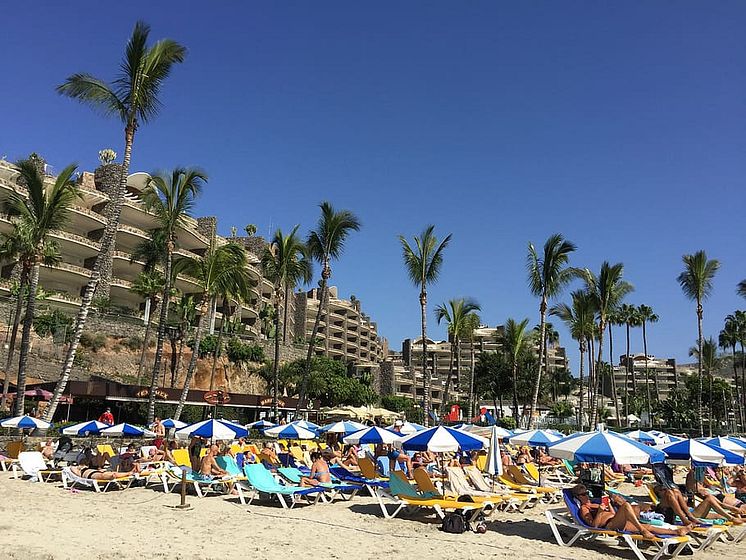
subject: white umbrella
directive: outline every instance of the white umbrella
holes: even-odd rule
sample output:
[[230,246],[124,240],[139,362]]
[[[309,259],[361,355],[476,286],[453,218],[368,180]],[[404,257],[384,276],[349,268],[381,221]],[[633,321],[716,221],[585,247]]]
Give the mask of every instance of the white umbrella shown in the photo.
[[311,440],[317,437],[317,433],[316,432],[303,427],[299,425],[290,424],[280,425],[273,428],[270,428],[264,431],[264,435],[267,436],[286,439],[307,440]]
[[389,444],[393,443],[402,437],[402,436],[387,429],[375,426],[371,426],[343,438],[343,443],[348,444]]
[[514,445],[529,446],[535,447],[546,446],[562,439],[562,437],[548,431],[542,430],[530,430],[532,431],[523,432],[510,437],[510,443]]
[[410,435],[415,433],[426,429],[425,427],[416,423],[404,422],[399,426],[395,423],[386,427],[390,430],[393,430],[398,427],[399,429],[399,433],[403,435]]
[[99,435],[108,436],[141,437],[155,437],[156,434],[150,430],[126,423],[120,423],[101,430]]
[[715,437],[703,440],[704,442],[746,457],[746,442],[732,437]]
[[487,439],[465,432],[442,426],[437,426],[410,435],[395,441],[394,445],[405,450],[441,452],[468,451],[482,449],[489,447],[489,442]]
[[47,429],[51,427],[51,423],[26,415],[9,418],[0,421],[0,427],[8,428],[29,429]]
[[497,441],[501,438],[500,431],[505,429],[493,424],[490,437],[491,441],[491,445],[488,451],[487,458],[487,462],[485,466],[485,471],[493,476],[501,476],[503,473],[503,468],[499,442]]
[[358,422],[350,421],[338,421],[325,425],[317,430],[321,433],[351,434],[364,430],[367,426]]
[[224,440],[231,440],[237,438],[248,436],[248,430],[244,427],[226,420],[219,420],[211,419],[192,424],[177,430],[176,435],[181,437],[188,436],[197,436],[209,439]]
[[98,434],[100,431],[109,427],[110,425],[94,420],[92,421],[84,422],[69,426],[62,430],[62,434],[69,435],[84,436]]
[[594,432],[580,433],[565,438],[548,446],[548,452],[550,456],[571,461],[593,463],[601,463],[610,464],[613,460],[620,464],[644,464],[663,461],[664,455],[661,451],[649,446],[644,445],[630,438],[616,433],[598,430]]

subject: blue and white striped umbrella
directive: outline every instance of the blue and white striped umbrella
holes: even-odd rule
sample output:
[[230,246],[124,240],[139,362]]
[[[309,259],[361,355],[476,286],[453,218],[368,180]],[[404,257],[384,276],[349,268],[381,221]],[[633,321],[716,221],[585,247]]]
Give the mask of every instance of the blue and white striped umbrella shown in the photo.
[[0,421],[0,427],[7,428],[30,429],[38,428],[39,429],[48,429],[51,425],[51,423],[26,415],[8,418]]
[[286,439],[310,440],[317,437],[317,432],[292,423],[285,425],[281,425],[271,428],[265,430],[263,435],[267,436]]
[[347,436],[343,438],[343,443],[348,444],[356,444],[360,445],[365,444],[390,444],[401,438],[402,436],[385,428],[381,428],[376,426],[371,426]]
[[648,430],[647,434],[648,433],[662,440],[662,443],[666,444],[684,440],[685,438],[678,437],[658,430]]
[[647,444],[659,445],[665,443],[664,439],[653,434],[642,430],[635,430],[625,433],[624,435],[639,442]]
[[489,447],[489,440],[460,430],[442,426],[437,426],[420,431],[395,441],[394,445],[408,451],[416,451],[451,452],[460,450],[465,451],[484,449]]
[[275,427],[276,424],[264,419],[262,419],[249,424],[246,427],[250,429],[264,430],[270,428]]
[[364,430],[367,426],[358,422],[350,421],[341,421],[328,424],[318,429],[319,433],[335,433],[348,435]]
[[101,430],[109,427],[109,425],[95,420],[92,421],[84,422],[62,428],[62,433],[65,435],[86,436],[99,434]]
[[492,432],[490,437],[491,445],[488,451],[487,460],[485,467],[485,472],[494,476],[499,476],[503,474],[502,458],[498,441],[501,437],[500,430],[505,430],[497,425],[492,425]]
[[165,429],[180,429],[187,426],[188,423],[168,418],[161,421],[161,423]]
[[534,447],[545,446],[563,439],[561,438],[565,436],[560,436],[545,430],[532,430],[527,432],[523,432],[510,437],[510,443],[514,445],[525,445]]
[[229,440],[248,436],[248,430],[242,426],[226,420],[218,419],[210,419],[189,425],[177,430],[176,435],[181,436],[201,437],[206,439]]
[[305,429],[312,431],[318,431],[320,427],[319,425],[307,420],[296,420],[289,423],[288,425],[298,426]]
[[620,464],[629,464],[633,465],[662,462],[666,456],[662,452],[653,447],[647,446],[623,435],[605,431],[597,431],[586,433],[578,433],[567,437],[548,446],[548,454],[553,457],[577,462],[600,463],[610,464],[613,460]]
[[105,436],[144,437],[154,437],[155,433],[147,429],[126,423],[120,423],[100,430],[99,434]]
[[399,428],[399,433],[403,435],[408,435],[416,433],[425,430],[426,428],[420,424],[407,422],[403,422],[401,426],[396,426],[396,423],[387,427],[390,431],[397,427]]
[[703,440],[704,442],[727,450],[739,455],[746,456],[746,442],[736,438],[730,437],[715,437]]
[[688,439],[672,443],[656,446],[656,448],[664,452],[666,456],[666,461],[675,464],[681,464],[697,466],[716,466],[744,464],[744,457],[706,442],[698,441],[694,439]]

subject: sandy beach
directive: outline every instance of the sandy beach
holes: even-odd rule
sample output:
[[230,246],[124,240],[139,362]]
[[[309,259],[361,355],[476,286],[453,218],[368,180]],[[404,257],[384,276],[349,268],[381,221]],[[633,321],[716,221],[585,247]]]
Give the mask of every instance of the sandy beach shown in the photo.
[[[187,498],[192,508],[186,511],[174,509],[180,496],[146,488],[135,488],[98,494],[88,491],[71,492],[54,483],[33,483],[9,478],[6,472],[0,476],[0,549],[8,559],[107,559],[114,558],[223,559],[237,555],[252,558],[311,557],[370,559],[420,557],[430,560],[521,557],[596,560],[603,558],[635,558],[628,549],[596,543],[563,548],[555,544],[543,513],[545,506],[539,506],[523,514],[495,513],[489,521],[487,534],[465,533],[461,535],[444,534],[434,517],[415,516],[386,521],[372,497],[356,497],[353,501],[302,507],[287,511],[272,505],[242,506],[236,499],[225,497]],[[719,542],[710,551],[695,554],[697,558],[722,560],[743,558],[746,543],[734,545]]]

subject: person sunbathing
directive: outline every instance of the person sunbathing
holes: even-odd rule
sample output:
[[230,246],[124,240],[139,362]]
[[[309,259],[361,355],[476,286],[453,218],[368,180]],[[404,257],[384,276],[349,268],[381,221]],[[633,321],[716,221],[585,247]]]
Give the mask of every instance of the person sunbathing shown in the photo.
[[731,515],[719,504],[713,496],[709,495],[702,499],[700,503],[694,508],[689,508],[687,499],[677,487],[666,487],[656,483],[654,490],[659,497],[662,508],[669,508],[685,523],[701,524],[700,519],[714,518],[721,517],[736,524],[742,524],[743,521]]
[[406,452],[398,450],[391,446],[387,454],[389,461],[389,470],[394,471],[397,463],[401,466],[406,468],[405,472],[408,478],[412,479],[413,467],[411,459]]
[[[738,516],[746,514],[746,506],[739,500],[731,496],[726,496],[723,492],[721,488],[708,484],[703,472],[698,472],[696,467],[690,469],[686,479],[686,489],[690,492],[698,496],[703,499],[710,497],[714,498],[714,500],[723,510],[727,510],[731,515]],[[702,481],[699,480],[701,474]]]
[[330,469],[328,464],[320,452],[314,452],[310,455],[312,462],[311,471],[309,477],[301,476],[301,486],[317,486],[324,483],[330,483],[331,481]]
[[360,448],[356,445],[347,445],[345,449],[343,454],[342,465],[346,467],[352,466],[357,468],[358,464],[358,455]]
[[598,504],[591,502],[587,489],[583,484],[578,484],[571,489],[571,494],[580,502],[579,515],[586,524],[592,527],[623,531],[637,532],[648,538],[652,538],[656,535],[676,535],[681,536],[687,534],[692,528],[683,526],[673,529],[650,525],[643,525],[638,518],[632,506],[622,496],[615,494],[610,497],[608,504]]
[[140,472],[139,467],[136,463],[130,471],[110,471],[90,466],[85,460],[78,465],[70,467],[70,471],[75,475],[84,479],[99,480],[115,480],[128,477],[132,475]]
[[280,463],[280,461],[273,447],[271,442],[265,442],[259,456],[260,460],[265,467],[271,470],[275,470]]
[[205,478],[207,481],[217,476],[224,476],[228,474],[228,472],[218,466],[215,458],[218,454],[219,450],[218,445],[212,444],[205,455],[201,460],[199,473],[201,477]]

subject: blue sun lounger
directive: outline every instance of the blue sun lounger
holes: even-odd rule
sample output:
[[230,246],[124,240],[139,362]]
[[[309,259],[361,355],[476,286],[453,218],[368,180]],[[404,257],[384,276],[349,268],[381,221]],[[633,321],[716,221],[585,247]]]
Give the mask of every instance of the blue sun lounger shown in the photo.
[[[251,504],[257,494],[263,493],[277,498],[284,509],[292,509],[297,503],[303,499],[310,503],[317,503],[323,496],[326,488],[316,487],[308,488],[297,486],[287,486],[280,484],[262,464],[246,464],[244,470],[248,484],[248,488],[244,487],[244,483],[238,483],[236,487],[239,493],[239,498],[242,504]],[[248,501],[244,493],[245,489],[249,491]]]
[[[328,490],[330,494],[329,496],[332,501],[338,497],[344,500],[352,499],[363,487],[358,484],[354,484],[336,483],[332,481],[331,483],[320,483],[318,487]],[[285,467],[277,469],[279,474],[293,484],[300,485],[303,476],[310,476],[305,474],[296,468]]]

